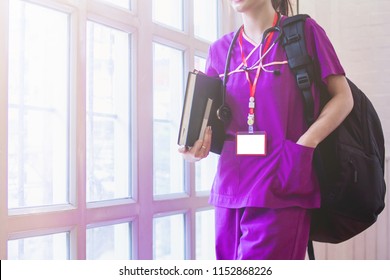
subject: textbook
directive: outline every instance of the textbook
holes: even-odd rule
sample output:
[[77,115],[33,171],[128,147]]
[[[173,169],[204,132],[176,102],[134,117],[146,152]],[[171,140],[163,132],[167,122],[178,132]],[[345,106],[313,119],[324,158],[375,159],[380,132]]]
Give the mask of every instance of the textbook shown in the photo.
[[205,130],[207,126],[211,126],[212,130],[212,140],[210,152],[220,154],[222,149],[223,143],[225,139],[224,126],[223,122],[217,118],[217,114],[216,113],[222,102],[222,81],[218,78],[210,77],[199,71],[194,70],[194,71],[188,73],[188,76],[182,113],[178,138],[178,145],[183,146],[192,147],[198,139],[203,139]]

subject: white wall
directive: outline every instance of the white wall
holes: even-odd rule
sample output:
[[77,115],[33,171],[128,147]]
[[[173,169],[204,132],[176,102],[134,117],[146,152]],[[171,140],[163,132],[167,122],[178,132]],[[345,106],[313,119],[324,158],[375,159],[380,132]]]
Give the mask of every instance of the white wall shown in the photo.
[[[387,156],[389,159],[390,153],[390,62],[390,1],[386,0],[299,0],[299,12],[308,14],[313,18],[324,28],[331,39],[348,76],[352,80],[363,90],[373,103],[381,119],[386,141]],[[390,209],[386,207],[379,220],[375,225],[362,234],[342,244],[332,245],[316,244],[317,257],[324,259],[390,259]],[[387,160],[387,185],[390,184],[389,160]],[[390,203],[389,194],[387,207]]]
[[367,95],[373,103],[381,119],[385,135],[387,151],[390,151],[390,68],[390,1],[385,0],[300,0],[299,5],[300,13],[306,13],[313,17],[325,30],[333,43],[347,74]]

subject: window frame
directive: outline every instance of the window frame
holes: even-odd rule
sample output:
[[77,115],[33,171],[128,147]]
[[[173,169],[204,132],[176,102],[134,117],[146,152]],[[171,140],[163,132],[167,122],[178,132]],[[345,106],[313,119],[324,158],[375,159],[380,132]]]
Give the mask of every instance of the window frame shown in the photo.
[[[69,259],[86,259],[86,232],[88,228],[126,222],[131,223],[132,242],[130,255],[135,259],[153,259],[153,221],[155,217],[184,212],[185,222],[185,259],[192,259],[196,258],[195,233],[196,212],[212,208],[208,203],[208,192],[197,192],[195,188],[195,164],[185,163],[185,194],[154,197],[153,192],[153,156],[152,145],[153,115],[142,108],[150,108],[150,101],[153,97],[153,84],[141,73],[153,73],[153,42],[161,43],[182,49],[184,54],[184,73],[194,68],[194,56],[206,56],[210,43],[194,37],[192,9],[194,0],[184,0],[184,31],[178,31],[156,23],[152,21],[152,0],[132,1],[131,11],[100,0],[35,0],[28,3],[40,5],[69,14],[70,22],[70,66],[69,135],[70,152],[69,159],[69,204],[44,207],[23,208],[9,210],[7,185],[8,159],[8,52],[9,2],[14,0],[0,1],[0,38],[4,43],[0,45],[0,60],[4,62],[0,66],[0,133],[0,222],[8,227],[0,227],[0,259],[7,259],[7,241],[38,236],[44,234],[69,232]],[[133,122],[130,127],[131,131],[132,175],[130,183],[134,186],[132,190],[132,198],[86,203],[86,49],[87,21],[93,21],[131,34],[131,58],[132,62],[130,71],[131,115]],[[231,16],[230,6],[224,0],[218,0],[219,12],[219,20],[218,31],[220,35],[234,29],[235,21]]]

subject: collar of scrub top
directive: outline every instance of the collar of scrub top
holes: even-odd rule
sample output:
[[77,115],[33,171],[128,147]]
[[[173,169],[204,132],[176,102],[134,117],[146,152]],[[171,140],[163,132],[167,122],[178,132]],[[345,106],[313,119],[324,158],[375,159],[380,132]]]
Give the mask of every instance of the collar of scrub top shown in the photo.
[[270,63],[264,64],[262,62],[263,59],[282,37],[283,35],[282,29],[280,27],[280,22],[281,16],[278,12],[278,17],[277,24],[267,29],[263,34],[261,43],[254,47],[252,51],[248,55],[245,60],[247,60],[251,57],[254,52],[260,48],[260,55],[264,44],[264,42],[268,37],[271,33],[277,33],[277,36],[270,46],[266,48],[266,52],[260,56],[258,61],[249,67],[245,67],[243,62],[235,68],[236,69],[229,72],[229,68],[232,52],[233,46],[236,42],[242,31],[244,27],[243,24],[236,32],[229,48],[224,73],[219,75],[223,80],[223,85],[226,86],[227,80],[230,75],[237,73],[248,71],[257,70],[260,66],[263,71],[272,73],[277,74],[281,72],[273,70],[268,70],[267,67],[278,65],[288,64],[288,60],[282,61],[275,61]]
[[[266,72],[272,72],[276,74],[281,71],[277,71],[267,70],[265,67],[278,64],[284,64],[288,63],[287,61],[277,62],[270,63],[262,66],[262,58],[254,65],[244,70],[242,63],[236,70],[229,72],[230,68],[230,63],[233,49],[236,42],[244,26],[241,26],[235,33],[229,47],[225,64],[224,74],[219,75],[222,80],[222,105],[218,108],[217,113],[217,118],[226,123],[231,120],[231,115],[232,115],[230,107],[226,103],[226,87],[229,75],[239,72],[248,71],[254,70],[260,67]],[[281,38],[283,34],[280,28],[280,23],[281,15],[277,12],[277,24],[275,24],[264,32],[261,44],[259,44],[258,48],[262,45],[265,38],[267,38],[270,33],[275,32],[279,32],[277,37],[272,44],[268,49],[265,56],[269,51]],[[253,51],[248,55],[247,60],[257,48],[256,46]]]

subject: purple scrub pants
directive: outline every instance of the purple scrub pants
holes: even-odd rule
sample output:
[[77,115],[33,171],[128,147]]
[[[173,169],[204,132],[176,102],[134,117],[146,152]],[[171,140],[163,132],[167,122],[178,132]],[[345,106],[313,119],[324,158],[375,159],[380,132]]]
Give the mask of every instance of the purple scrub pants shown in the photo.
[[258,208],[253,207],[234,209],[215,207],[216,235],[216,257],[220,260],[284,260],[305,259],[310,229],[310,216],[308,210],[296,207],[276,209]]

